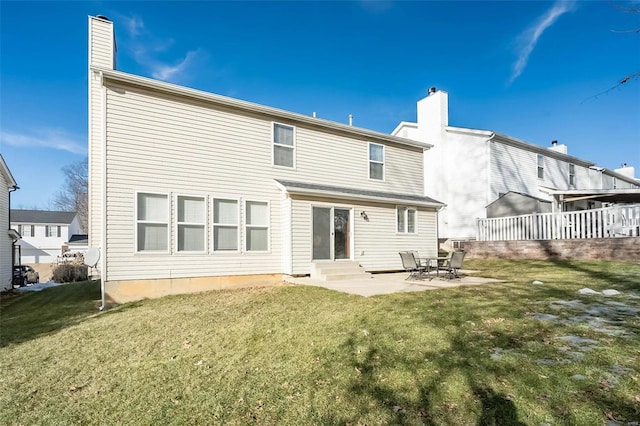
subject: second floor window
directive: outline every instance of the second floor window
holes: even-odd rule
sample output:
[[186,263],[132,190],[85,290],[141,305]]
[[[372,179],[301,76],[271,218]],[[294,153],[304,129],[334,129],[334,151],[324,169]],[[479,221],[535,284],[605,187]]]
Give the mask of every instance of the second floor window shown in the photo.
[[19,225],[19,227],[18,231],[21,235],[23,237],[31,237],[35,236],[35,226],[33,225]]
[[294,134],[294,127],[284,125],[275,123],[273,125],[273,165],[293,168],[294,166],[295,149]]
[[544,156],[538,153],[537,158],[537,177],[540,179],[544,179]]
[[47,225],[46,228],[46,236],[49,237],[61,237],[61,227],[59,226],[51,225]]
[[384,146],[379,144],[369,143],[369,178],[377,180],[384,180]]
[[571,186],[575,186],[576,182],[575,175],[575,165],[573,164],[569,164],[569,185]]

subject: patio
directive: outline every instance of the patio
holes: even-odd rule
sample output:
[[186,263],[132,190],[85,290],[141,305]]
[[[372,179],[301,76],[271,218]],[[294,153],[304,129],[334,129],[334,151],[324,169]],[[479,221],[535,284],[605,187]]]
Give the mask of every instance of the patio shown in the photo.
[[467,275],[476,271],[460,270],[461,278],[450,280],[442,277],[438,278],[433,275],[427,278],[406,280],[408,272],[371,274],[370,278],[326,281],[307,277],[288,277],[284,279],[286,283],[321,287],[345,293],[363,296],[365,297],[403,292],[413,292],[467,286],[505,282],[500,280]]

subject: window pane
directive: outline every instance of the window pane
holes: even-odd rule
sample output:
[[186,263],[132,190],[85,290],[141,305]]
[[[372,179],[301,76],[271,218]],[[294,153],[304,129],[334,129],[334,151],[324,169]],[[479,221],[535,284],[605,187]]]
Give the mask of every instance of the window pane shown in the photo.
[[293,167],[293,148],[284,147],[280,146],[274,146],[274,165],[289,167]]
[[138,220],[153,221],[164,222],[168,221],[167,195],[155,194],[148,194],[140,193],[138,196]]
[[167,239],[168,235],[167,230],[168,229],[167,225],[147,224],[138,224],[138,251],[167,251]]
[[246,239],[247,237],[247,251],[264,251],[268,250],[268,228],[247,228]]
[[235,251],[238,249],[237,244],[238,238],[237,227],[215,226],[214,229],[214,250],[230,250]]
[[383,162],[383,155],[384,149],[383,145],[373,144],[369,144],[369,161]]
[[397,209],[397,232],[401,233],[405,232],[405,208],[399,207]]
[[196,225],[178,225],[178,251],[204,251],[204,226]]
[[278,124],[274,124],[274,142],[278,144],[285,145],[293,146],[293,128],[291,127],[280,125]]
[[214,223],[227,224],[232,224],[236,225],[238,222],[238,217],[237,206],[238,202],[235,200],[227,200],[215,199],[214,202]]
[[246,201],[246,224],[249,225],[268,226],[268,204],[264,202]]
[[416,231],[416,222],[415,224],[416,218],[416,211],[411,209],[407,209],[407,232],[411,233],[415,233]]
[[373,179],[377,179],[382,180],[383,178],[383,164],[377,163],[370,163],[370,178]]
[[205,204],[204,199],[197,197],[186,197],[178,196],[178,222],[199,223],[205,223]]

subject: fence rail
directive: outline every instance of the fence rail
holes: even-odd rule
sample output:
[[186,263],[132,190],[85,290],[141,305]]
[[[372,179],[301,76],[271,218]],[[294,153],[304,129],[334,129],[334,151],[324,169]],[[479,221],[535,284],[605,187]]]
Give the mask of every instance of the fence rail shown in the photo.
[[604,208],[571,212],[544,213],[488,219],[477,219],[476,236],[477,241],[573,239],[608,238],[630,236],[640,236],[640,204],[623,205]]

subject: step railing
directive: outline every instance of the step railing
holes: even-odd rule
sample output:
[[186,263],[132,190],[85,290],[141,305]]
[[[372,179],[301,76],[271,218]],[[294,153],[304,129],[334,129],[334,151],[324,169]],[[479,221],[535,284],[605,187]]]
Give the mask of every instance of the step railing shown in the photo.
[[480,241],[524,240],[578,239],[622,237],[629,236],[640,236],[640,204],[622,205],[597,209],[569,212],[543,213],[487,219],[477,219],[476,239]]

